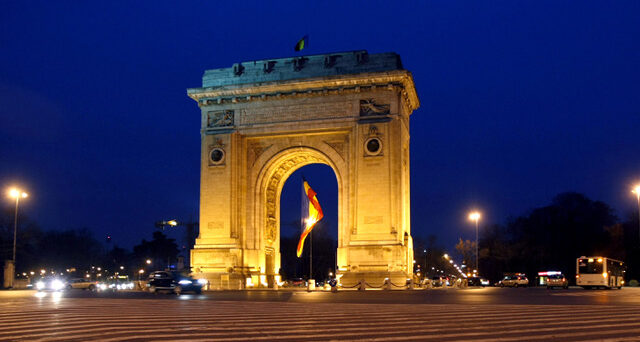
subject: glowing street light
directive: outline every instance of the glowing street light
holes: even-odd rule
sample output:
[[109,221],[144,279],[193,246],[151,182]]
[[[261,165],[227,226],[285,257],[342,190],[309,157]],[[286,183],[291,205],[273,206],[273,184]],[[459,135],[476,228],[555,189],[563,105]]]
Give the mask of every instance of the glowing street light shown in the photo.
[[481,216],[480,212],[476,211],[469,213],[469,220],[475,221],[476,231],[476,270],[479,266],[478,261],[478,223]]
[[640,184],[637,184],[632,191],[632,193],[635,193],[637,197],[638,209],[639,227],[639,235],[640,233]]
[[146,262],[146,264],[149,264],[147,265],[151,264],[151,260],[149,259],[147,259]]
[[15,188],[11,188],[8,192],[8,197],[15,199],[15,206],[14,225],[14,229],[13,250],[12,259],[14,270],[16,269],[16,252],[17,230],[17,226],[18,214],[19,202],[20,198],[27,198],[29,194],[19,189]]
[[425,269],[424,274],[426,279],[427,273],[427,249],[425,249],[423,250],[425,258],[424,271]]

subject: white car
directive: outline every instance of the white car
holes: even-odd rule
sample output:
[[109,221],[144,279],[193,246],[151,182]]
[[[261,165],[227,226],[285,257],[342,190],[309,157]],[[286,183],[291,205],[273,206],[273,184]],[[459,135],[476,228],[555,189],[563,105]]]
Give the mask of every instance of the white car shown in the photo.
[[528,278],[523,274],[518,274],[514,275],[509,275],[504,277],[504,279],[500,281],[499,286],[502,287],[519,287],[526,286],[530,283],[529,282]]
[[55,277],[43,278],[35,282],[35,289],[39,291],[61,291],[65,289],[66,285],[63,279],[58,278]]
[[87,279],[79,278],[73,278],[75,279],[70,279],[68,283],[67,284],[67,288],[70,289],[84,289],[88,290],[93,291],[97,290],[98,281],[92,281]]

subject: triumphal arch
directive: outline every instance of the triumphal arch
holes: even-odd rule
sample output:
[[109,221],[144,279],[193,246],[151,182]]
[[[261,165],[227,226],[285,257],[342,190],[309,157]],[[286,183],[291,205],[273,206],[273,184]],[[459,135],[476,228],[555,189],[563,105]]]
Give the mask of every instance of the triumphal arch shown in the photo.
[[279,280],[280,258],[280,195],[285,181],[297,168],[314,163],[326,164],[335,171],[338,187],[338,274],[345,287],[362,279],[372,284],[382,284],[385,278],[402,283],[412,272],[413,252],[410,231],[409,116],[419,105],[411,73],[403,69],[399,55],[392,53],[368,54],[366,50],[349,52],[243,62],[226,68],[205,71],[201,88],[188,89],[188,95],[197,102],[201,110],[201,155],[200,232],[191,255],[191,267],[196,277],[208,279],[213,288],[271,287]]

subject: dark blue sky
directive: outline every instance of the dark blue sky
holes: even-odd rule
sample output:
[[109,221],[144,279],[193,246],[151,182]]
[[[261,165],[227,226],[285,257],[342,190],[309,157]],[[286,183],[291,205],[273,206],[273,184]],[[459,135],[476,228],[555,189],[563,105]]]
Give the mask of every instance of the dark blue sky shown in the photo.
[[[186,87],[199,87],[204,69],[227,67],[239,61],[291,56],[294,43],[306,33],[311,37],[306,54],[365,49],[372,53],[393,51],[401,54],[404,66],[413,73],[422,105],[411,118],[412,234],[436,233],[450,247],[458,236],[473,238],[473,227],[466,219],[466,211],[477,206],[486,214],[482,222],[498,222],[548,202],[557,192],[577,191],[612,204],[624,218],[636,203],[628,188],[640,178],[639,130],[640,119],[640,3],[635,1],[581,2],[549,1],[492,1],[487,3],[446,1],[410,2],[401,6],[392,2],[319,2],[313,6],[299,1],[274,6],[265,2],[115,2],[53,2],[3,1],[0,5],[0,187],[19,183],[33,195],[22,206],[24,212],[48,229],[90,227],[98,237],[111,232],[116,243],[129,246],[152,233],[154,221],[164,218],[186,219],[197,213],[199,190],[199,108],[186,94]],[[323,190],[336,186],[326,173],[315,186],[322,201]]]

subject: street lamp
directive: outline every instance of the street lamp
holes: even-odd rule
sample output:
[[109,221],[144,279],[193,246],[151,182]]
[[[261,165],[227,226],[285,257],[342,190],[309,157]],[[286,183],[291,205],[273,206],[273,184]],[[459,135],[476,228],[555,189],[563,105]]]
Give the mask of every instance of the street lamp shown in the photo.
[[8,192],[8,197],[15,199],[15,205],[14,226],[14,230],[13,249],[12,260],[14,269],[15,271],[16,257],[16,252],[17,230],[17,226],[18,214],[19,202],[20,198],[24,198],[28,197],[28,194],[19,189],[15,188],[11,188]]
[[469,220],[475,221],[476,231],[476,269],[480,268],[479,267],[478,260],[478,222],[481,216],[481,214],[479,212],[475,211],[476,212],[471,212],[469,215]]
[[425,255],[425,264],[424,273],[426,279],[427,273],[427,251],[425,248],[424,251],[423,251]]
[[637,198],[638,208],[639,227],[639,235],[640,233],[640,184],[638,185],[636,185],[632,191],[632,193],[635,193]]

